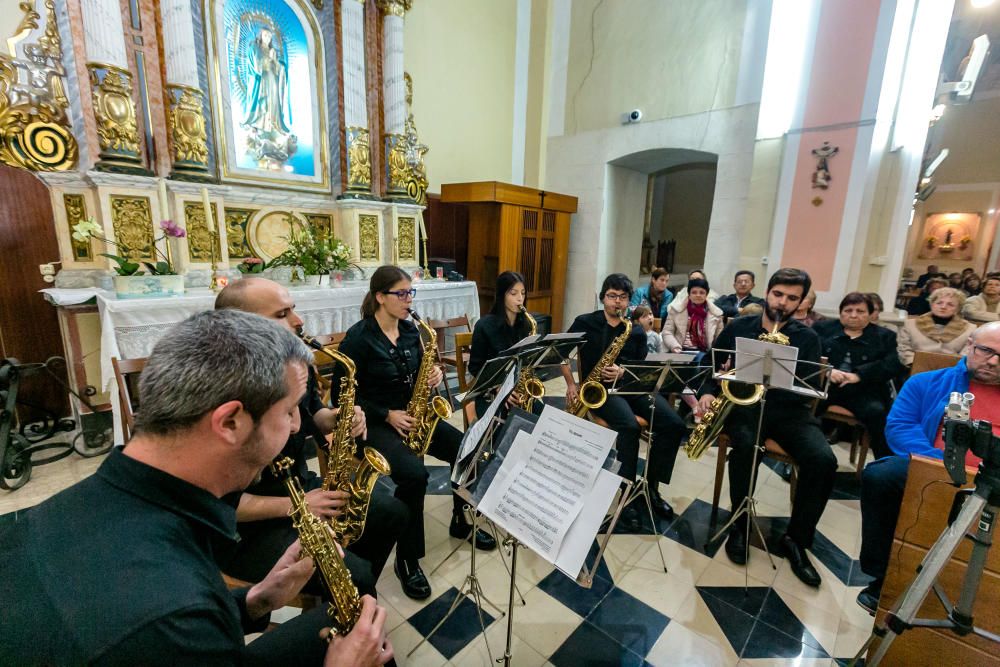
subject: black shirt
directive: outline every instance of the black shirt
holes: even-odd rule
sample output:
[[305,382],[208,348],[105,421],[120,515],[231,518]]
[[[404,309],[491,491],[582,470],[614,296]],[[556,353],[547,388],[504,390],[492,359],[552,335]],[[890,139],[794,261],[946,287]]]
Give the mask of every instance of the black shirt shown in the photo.
[[763,306],[765,302],[763,298],[757,297],[750,294],[745,297],[741,300],[736,293],[722,296],[715,300],[714,304],[722,310],[725,317],[734,318],[739,316],[739,310],[744,307],[751,304],[758,304]]
[[845,332],[840,320],[828,319],[816,323],[813,327],[821,339],[822,350],[832,368],[855,373],[861,378],[861,382],[840,387],[831,386],[829,391],[842,393],[859,394],[874,392],[881,396],[888,395],[888,381],[903,369],[898,359],[896,335],[894,331],[874,324],[867,325],[860,336],[852,339]]
[[[362,320],[350,327],[338,350],[355,361],[357,386],[356,401],[366,414],[368,421],[384,421],[390,409],[405,410],[412,395],[414,378],[419,368],[422,352],[420,334],[415,324],[407,320],[399,320],[399,336],[395,345],[390,342],[373,316]],[[334,374],[334,386],[339,386],[340,368]]]
[[267,626],[267,616],[252,624],[245,614],[245,591],[228,591],[212,553],[214,540],[235,540],[235,510],[203,489],[128,457],[115,447],[95,474],[19,515],[16,522],[0,532],[0,664],[191,665],[240,664],[245,633],[259,631]]
[[[713,349],[724,350],[736,350],[736,338],[758,339],[760,335],[767,332],[762,325],[763,315],[759,314],[740,317],[731,321],[723,330],[713,345]],[[820,340],[815,331],[796,320],[788,320],[779,331],[789,337],[789,345],[798,348],[797,359],[803,361],[818,362],[820,358]],[[774,390],[767,393],[768,406],[785,407],[800,407],[812,401],[811,397],[784,390]],[[718,382],[709,376],[701,388],[698,395],[710,394],[720,396]],[[720,352],[707,358],[714,359],[718,371],[734,355]],[[819,369],[813,366],[796,368],[796,374],[800,379],[810,375]],[[819,387],[820,382],[816,381],[809,383]]]
[[[577,316],[568,330],[571,333],[583,332],[585,336],[584,342],[581,346],[578,359],[581,379],[585,379],[615,338],[624,332],[625,328],[624,320],[615,327],[611,327],[608,323],[603,310]],[[640,361],[646,358],[647,352],[645,333],[640,326],[633,326],[630,335],[618,357],[616,363],[622,363],[630,361]]]
[[523,314],[518,313],[513,326],[509,325],[505,315],[497,315],[490,313],[481,318],[476,324],[474,329],[468,365],[468,372],[474,376],[478,373],[488,360],[497,357],[499,353],[507,349],[530,334],[530,326]]
[[930,305],[927,293],[922,293],[911,298],[907,304],[907,311],[908,315],[922,315],[930,312]]

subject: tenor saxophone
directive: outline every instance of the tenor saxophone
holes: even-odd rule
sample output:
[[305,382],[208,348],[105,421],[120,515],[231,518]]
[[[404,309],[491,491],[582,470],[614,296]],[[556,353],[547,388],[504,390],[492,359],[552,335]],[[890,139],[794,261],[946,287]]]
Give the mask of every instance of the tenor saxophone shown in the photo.
[[619,311],[618,316],[624,321],[625,327],[624,332],[615,338],[602,355],[579,388],[576,399],[567,405],[566,411],[579,417],[584,417],[589,410],[601,407],[607,399],[607,391],[601,380],[602,371],[615,362],[631,333],[632,325],[631,321],[625,318],[625,311]]
[[338,542],[345,548],[362,536],[374,486],[379,475],[391,475],[391,467],[383,455],[371,447],[364,447],[364,457],[360,462],[355,458],[356,444],[351,434],[354,411],[356,388],[356,366],[351,358],[336,350],[328,350],[313,339],[303,336],[304,341],[315,349],[320,350],[345,369],[339,384],[338,403],[339,408],[330,444],[326,452],[326,472],[322,485],[323,490],[340,490],[348,493],[348,498],[341,514],[331,520],[331,527]]
[[[545,391],[545,387],[530,368],[526,368],[521,370],[514,392],[518,395],[524,397],[522,408],[529,412],[532,410],[534,400],[543,398]],[[528,322],[530,329],[530,335],[536,335],[537,331],[537,322],[523,305],[519,307]]]
[[426,324],[411,308],[409,312],[418,326],[427,337],[422,346],[423,353],[420,366],[416,375],[412,394],[406,412],[413,420],[413,428],[408,432],[404,444],[418,456],[424,456],[429,448],[434,431],[439,420],[449,418],[452,411],[447,401],[439,395],[431,396],[431,390],[428,385],[428,380],[436,364],[437,356],[437,335],[433,328]]
[[[700,422],[695,428],[684,447],[689,459],[698,460],[721,435],[726,418],[734,405],[747,406],[757,403],[763,397],[764,389],[763,385],[755,385],[753,392],[747,397],[738,397],[731,390],[729,380],[723,378],[720,382],[721,395],[715,398],[702,416]],[[762,333],[757,339],[762,341],[782,345],[789,345],[789,338],[779,331],[781,320],[775,321],[773,331]],[[736,371],[732,370],[726,373],[731,376]]]
[[303,553],[313,559],[329,591],[331,603],[327,610],[334,634],[343,635],[349,633],[359,618],[361,610],[361,602],[359,594],[328,524],[313,514],[310,510],[300,483],[290,472],[293,462],[291,458],[285,457],[269,465],[275,477],[283,478],[291,503],[289,515],[298,534]]

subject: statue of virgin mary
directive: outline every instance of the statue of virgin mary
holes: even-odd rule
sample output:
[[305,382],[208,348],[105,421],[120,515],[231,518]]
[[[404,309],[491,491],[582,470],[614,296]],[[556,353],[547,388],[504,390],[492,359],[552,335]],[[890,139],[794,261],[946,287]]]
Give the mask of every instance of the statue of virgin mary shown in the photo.
[[287,65],[281,53],[274,45],[272,32],[266,28],[262,28],[248,51],[248,67],[254,78],[249,98],[251,102],[248,114],[243,126],[249,128],[254,128],[261,132],[289,133],[290,115],[286,123],[285,115],[287,103]]

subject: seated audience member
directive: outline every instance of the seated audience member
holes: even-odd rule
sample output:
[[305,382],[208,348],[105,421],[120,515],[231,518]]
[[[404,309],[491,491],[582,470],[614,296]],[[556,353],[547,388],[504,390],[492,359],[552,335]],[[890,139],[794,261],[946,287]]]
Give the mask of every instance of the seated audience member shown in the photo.
[[708,300],[709,286],[705,279],[694,278],[688,281],[686,297],[675,300],[668,309],[668,317],[663,321],[661,334],[664,350],[671,352],[690,351],[707,352],[723,327],[723,315],[721,310]]
[[995,321],[1000,319],[1000,276],[987,277],[981,293],[966,300],[961,313],[968,319],[975,322]]
[[953,272],[948,275],[948,286],[957,289],[962,289],[963,284],[964,280],[964,276],[960,273],[956,272]]
[[665,269],[657,267],[652,270],[649,283],[636,289],[630,300],[630,307],[647,306],[655,318],[665,319],[668,306],[675,296],[668,290],[669,274]]
[[964,281],[969,275],[974,275],[975,273],[975,269],[971,267],[967,267],[962,270],[961,275]]
[[640,305],[634,307],[630,315],[633,325],[640,328],[644,331],[646,338],[647,354],[659,353],[662,349],[660,334],[654,331],[654,317],[648,306]]
[[714,303],[723,313],[725,317],[732,318],[742,315],[741,309],[753,303],[763,305],[763,299],[752,295],[752,291],[755,285],[755,274],[747,270],[741,270],[736,272],[733,285],[735,293],[717,298]]
[[923,288],[928,280],[935,275],[939,274],[939,269],[937,265],[928,265],[927,272],[918,277],[916,284],[916,288]]
[[365,595],[360,620],[348,635],[334,637],[328,646],[320,633],[331,622],[323,604],[286,622],[247,645],[243,636],[267,629],[270,612],[289,603],[316,571],[312,558],[303,558],[298,540],[285,550],[262,581],[247,589],[228,590],[215,561],[216,547],[238,540],[234,508],[222,497],[246,488],[277,455],[300,424],[297,406],[305,390],[313,355],[295,335],[265,318],[235,311],[201,312],[175,326],[156,344],[138,381],[143,406],[137,415],[135,435],[124,448],[114,448],[94,474],[36,506],[0,531],[0,595],[6,610],[0,617],[0,665],[163,665],[322,664],[383,665],[393,654],[385,633],[385,611]]
[[[942,432],[942,420],[951,392],[972,392],[976,397],[971,410],[971,418],[992,421],[994,436],[1000,433],[1000,323],[995,322],[984,325],[968,338],[965,355],[954,367],[916,374],[904,385],[888,416],[885,433],[888,445],[894,455],[874,461],[863,472],[861,496],[862,538],[860,565],[863,572],[875,579],[857,596],[857,603],[874,615],[890,558],[894,533],[898,518],[908,472],[909,455],[917,455],[942,459],[944,444]],[[977,466],[980,461],[969,452],[966,458],[966,465]]]
[[896,349],[896,333],[871,323],[872,304],[865,294],[853,292],[845,296],[839,306],[840,320],[826,319],[815,324],[814,329],[820,337],[823,353],[831,364],[829,394],[823,405],[836,405],[850,410],[865,427],[869,436],[871,450],[877,459],[889,454],[884,435],[885,421],[890,405],[889,380],[900,371]]
[[925,285],[922,293],[910,299],[906,309],[908,315],[922,315],[930,312],[929,296],[937,289],[948,286],[948,280],[942,273],[931,278]]
[[982,289],[982,281],[980,277],[974,273],[965,277],[962,288],[969,297],[975,296],[981,293]]
[[901,363],[908,367],[912,365],[915,351],[954,354],[962,354],[969,336],[975,329],[976,325],[963,319],[959,313],[965,300],[964,293],[957,289],[944,287],[936,290],[930,296],[930,312],[905,322],[898,335],[898,350]]
[[793,318],[806,326],[812,326],[817,322],[826,318],[814,310],[816,295],[814,290],[810,290],[793,315]]
[[879,318],[884,310],[884,303],[880,295],[875,292],[871,292],[864,295],[872,302],[873,310],[870,319],[871,323],[887,329],[894,333],[898,333],[898,328],[895,324],[883,321]]
[[[692,279],[697,278],[708,282],[706,274],[700,269],[696,269],[689,272],[687,278],[689,282]],[[678,301],[687,297],[687,286],[686,284],[678,290],[674,297],[674,301]],[[708,295],[708,300],[713,303],[720,297],[714,290],[710,289]]]

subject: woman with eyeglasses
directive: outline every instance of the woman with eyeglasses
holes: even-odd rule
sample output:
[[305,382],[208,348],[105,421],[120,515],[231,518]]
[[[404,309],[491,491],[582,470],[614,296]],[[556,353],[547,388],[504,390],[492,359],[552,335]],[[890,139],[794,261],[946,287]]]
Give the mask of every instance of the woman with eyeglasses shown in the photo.
[[[396,485],[395,496],[405,503],[410,513],[410,520],[398,539],[394,569],[406,596],[420,600],[428,598],[432,592],[418,561],[424,556],[424,501],[429,475],[423,460],[406,447],[403,439],[414,425],[406,410],[414,389],[413,385],[423,353],[419,328],[407,318],[416,292],[407,273],[396,265],[378,267],[370,279],[370,288],[361,306],[362,319],[348,330],[339,350],[356,363],[357,404],[364,410],[368,425],[367,444],[385,455],[392,469],[391,477]],[[442,420],[437,424],[428,452],[432,456],[450,464],[454,463],[462,438],[461,432]],[[453,514],[449,532],[452,537],[473,540],[481,550],[493,550],[496,545],[492,537],[480,530],[472,537],[472,527],[465,516],[461,499],[454,495]],[[435,369],[427,381],[430,388],[436,388],[444,377],[439,367]]]
[[[655,418],[650,419],[654,411],[648,395],[608,395],[603,405],[591,411],[606,422],[618,435],[616,442],[617,457],[621,464],[618,474],[626,480],[635,481],[639,448],[640,427],[635,417],[641,417],[652,424],[653,430],[648,479],[654,511],[664,519],[671,520],[675,511],[660,494],[659,483],[669,483],[682,436],[686,433],[684,422],[658,393],[655,397]],[[586,335],[578,356],[580,378],[586,378],[615,339],[624,333],[625,325],[623,318],[633,292],[631,280],[624,274],[616,273],[606,277],[599,293],[602,309],[576,317],[569,329],[570,333],[582,332]],[[615,361],[603,369],[600,377],[607,388],[624,375],[623,363],[645,360],[647,354],[646,335],[641,327],[633,327],[629,337]],[[632,503],[622,513],[623,524],[630,530],[638,530],[641,521],[637,503]],[[568,366],[563,365],[563,373],[567,386],[567,402],[572,402],[578,394],[578,388]]]

